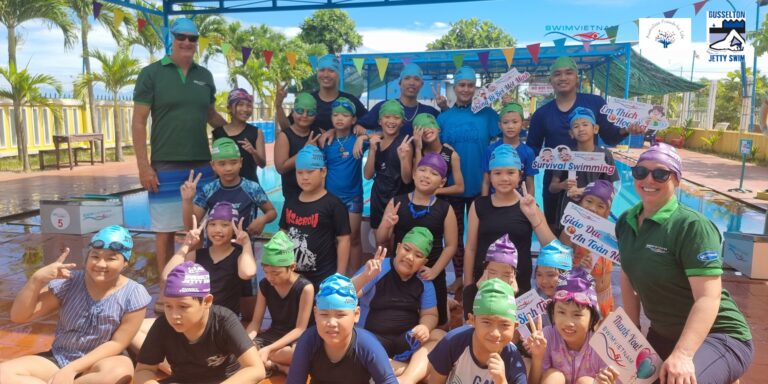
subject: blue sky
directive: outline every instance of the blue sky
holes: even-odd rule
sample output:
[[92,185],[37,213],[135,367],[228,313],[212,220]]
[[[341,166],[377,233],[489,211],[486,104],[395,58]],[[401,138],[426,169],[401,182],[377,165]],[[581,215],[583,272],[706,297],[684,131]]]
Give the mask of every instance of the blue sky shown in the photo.
[[[448,31],[450,23],[463,18],[475,17],[495,23],[517,39],[518,45],[534,43],[551,44],[552,37],[546,37],[546,25],[619,25],[618,41],[638,41],[638,30],[632,20],[643,17],[662,17],[663,12],[678,8],[675,17],[692,18],[692,35],[694,49],[703,51],[706,37],[706,11],[732,9],[726,0],[710,0],[695,18],[692,0],[542,0],[527,1],[499,0],[482,1],[458,2],[412,6],[398,6],[352,9],[348,10],[364,40],[359,52],[399,52],[424,50],[427,44]],[[24,42],[18,49],[19,63],[28,64],[31,72],[54,74],[68,89],[82,67],[79,48],[67,51],[63,50],[61,32],[49,31],[42,23],[28,22],[21,31]],[[265,23],[291,36],[298,33],[298,26],[312,11],[274,12],[226,15],[248,24]],[[723,78],[728,71],[736,69],[737,65],[706,63],[705,55],[696,61],[694,77]],[[651,58],[660,66],[679,74],[682,68],[683,77],[690,76],[690,54],[677,57]],[[116,51],[115,44],[101,26],[96,25],[90,36],[92,46],[107,51]],[[737,9],[746,11],[748,31],[754,30],[755,0],[731,0]],[[221,90],[225,85],[225,68],[222,59],[215,59],[209,65]],[[0,26],[0,65],[7,64],[7,31]],[[140,48],[133,48],[133,55],[146,61],[146,52]],[[768,68],[768,57],[759,57],[758,68]],[[768,6],[761,9],[763,19],[768,11]],[[752,60],[748,52],[748,64]]]

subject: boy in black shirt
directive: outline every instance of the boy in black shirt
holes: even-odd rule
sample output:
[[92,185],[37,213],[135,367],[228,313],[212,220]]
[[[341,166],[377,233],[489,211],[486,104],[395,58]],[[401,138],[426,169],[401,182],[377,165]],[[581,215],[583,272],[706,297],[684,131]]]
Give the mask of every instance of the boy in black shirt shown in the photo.
[[[237,318],[229,309],[212,304],[214,298],[210,293],[210,277],[207,271],[201,266],[192,262],[185,262],[173,269],[168,275],[164,292],[165,298],[165,311],[154,323],[148,334],[139,354],[134,380],[135,384],[192,383],[201,384],[258,382],[265,377],[264,367],[256,349]],[[172,376],[159,381],[154,380],[158,372],[158,366],[165,358],[172,368]]]
[[296,271],[312,282],[316,291],[321,281],[335,273],[345,273],[349,257],[350,245],[350,226],[346,207],[338,198],[327,192],[324,185],[327,171],[323,154],[319,148],[313,145],[307,145],[299,151],[296,157],[296,179],[302,191],[298,197],[286,200],[280,220],[280,228],[292,239],[296,261]]

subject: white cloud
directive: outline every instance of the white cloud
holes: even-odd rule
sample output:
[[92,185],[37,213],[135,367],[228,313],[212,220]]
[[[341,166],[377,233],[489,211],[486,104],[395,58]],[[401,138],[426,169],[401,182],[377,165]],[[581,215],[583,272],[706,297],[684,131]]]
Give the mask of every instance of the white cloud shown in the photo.
[[450,28],[450,25],[448,23],[444,22],[434,22],[432,25],[433,28],[442,29],[446,29]]
[[424,29],[405,29],[383,28],[359,28],[358,31],[363,37],[363,46],[356,50],[361,53],[390,52],[414,52],[426,50],[427,44],[437,39],[447,32],[447,27],[433,28]]
[[301,31],[299,27],[285,27],[275,26],[271,26],[269,27],[285,35],[289,38],[292,38],[298,35]]

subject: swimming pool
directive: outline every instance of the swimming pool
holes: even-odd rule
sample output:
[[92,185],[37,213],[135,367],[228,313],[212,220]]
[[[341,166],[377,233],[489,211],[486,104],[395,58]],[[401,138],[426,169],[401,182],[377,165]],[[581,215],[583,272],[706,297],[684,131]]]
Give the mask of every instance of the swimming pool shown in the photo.
[[[716,224],[721,232],[732,231],[738,231],[746,233],[762,233],[765,217],[763,213],[746,205],[710,190],[684,181],[678,191],[678,198],[680,202],[702,213]],[[125,223],[126,227],[136,230],[149,230],[150,224],[147,200],[147,191],[123,195]],[[630,166],[617,159],[616,164],[621,180],[621,188],[613,202],[612,213],[614,217],[618,217],[624,211],[639,202],[639,198],[634,189]],[[279,216],[284,203],[280,183],[280,176],[272,166],[258,170],[259,181],[275,207]],[[372,181],[363,179],[365,203],[363,215],[368,216],[370,211],[369,202]],[[279,218],[266,226],[265,233],[275,233],[278,229]],[[540,174],[536,180],[537,190],[539,190],[544,177]],[[541,206],[541,199],[539,195],[539,203]]]

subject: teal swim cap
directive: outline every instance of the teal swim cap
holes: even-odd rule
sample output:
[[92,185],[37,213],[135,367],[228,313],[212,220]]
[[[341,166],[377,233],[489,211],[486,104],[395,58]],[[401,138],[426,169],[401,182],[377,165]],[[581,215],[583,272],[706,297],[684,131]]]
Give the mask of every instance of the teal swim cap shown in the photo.
[[353,284],[349,278],[337,273],[323,280],[319,287],[319,291],[316,297],[316,305],[319,310],[353,310],[357,308],[358,302],[357,292]]

